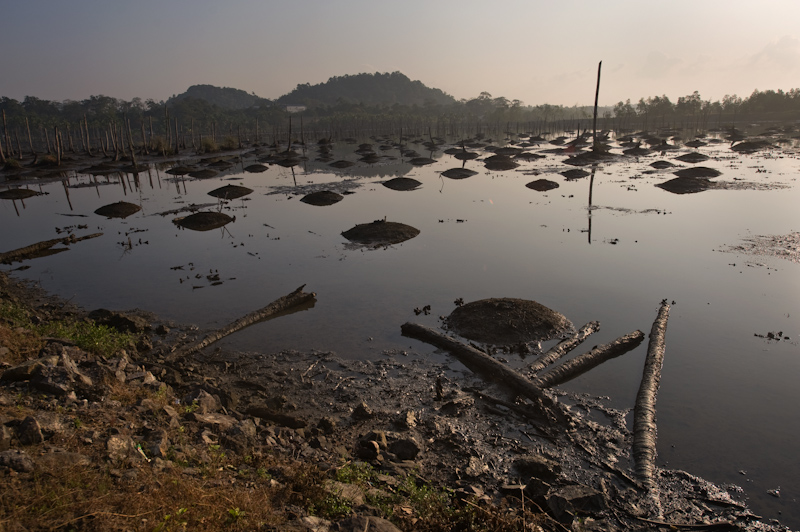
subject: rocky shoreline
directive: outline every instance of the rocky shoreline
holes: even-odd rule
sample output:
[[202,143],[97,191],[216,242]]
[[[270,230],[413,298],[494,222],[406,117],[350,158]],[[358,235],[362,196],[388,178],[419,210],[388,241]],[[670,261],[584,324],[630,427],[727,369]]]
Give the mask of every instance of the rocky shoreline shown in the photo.
[[[452,524],[461,519],[458,508],[495,519],[507,526],[496,530],[626,530],[677,529],[786,530],[751,513],[738,498],[742,491],[735,486],[717,486],[682,471],[657,470],[656,490],[643,490],[631,471],[630,436],[623,412],[606,407],[602,398],[559,393],[559,401],[570,406],[575,422],[565,429],[547,426],[528,404],[483,381],[455,362],[402,351],[388,352],[378,361],[349,361],[327,352],[231,353],[211,347],[197,355],[172,361],[168,355],[175,347],[198,336],[196,329],[163,322],[147,312],[83,311],[4,275],[0,275],[1,300],[26,306],[33,323],[59,318],[84,319],[135,335],[136,343],[110,356],[95,356],[60,338],[40,338],[41,346],[20,361],[6,335],[0,338],[0,477],[16,494],[0,506],[0,530],[31,530],[23,496],[49,474],[68,469],[80,477],[106,479],[110,490],[127,495],[110,511],[98,513],[78,504],[38,522],[55,529],[183,530],[200,509],[186,503],[168,514],[162,507],[149,512],[132,501],[167,500],[171,483],[196,486],[196,497],[227,497],[280,495],[281,506],[257,523],[252,520],[258,504],[227,502],[227,512],[218,523],[236,530],[448,530],[446,521],[433,522],[414,502],[416,490],[437,488],[450,497]],[[309,496],[300,486],[312,469],[322,489]],[[7,334],[25,337],[33,333],[6,323]],[[343,471],[369,472],[354,483]],[[453,529],[484,529],[475,524]],[[322,500],[339,505],[323,509]],[[175,518],[182,507],[185,522]]]

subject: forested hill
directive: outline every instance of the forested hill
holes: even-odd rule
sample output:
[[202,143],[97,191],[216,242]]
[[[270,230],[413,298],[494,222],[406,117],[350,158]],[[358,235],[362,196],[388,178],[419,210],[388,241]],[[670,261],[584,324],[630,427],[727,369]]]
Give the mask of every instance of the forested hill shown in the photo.
[[240,89],[226,87],[222,88],[211,85],[192,85],[184,93],[174,96],[168,100],[167,104],[170,105],[187,98],[191,98],[204,100],[223,109],[234,110],[245,109],[260,105],[268,102],[254,94],[250,94]]
[[369,74],[365,73],[332,77],[326,82],[314,85],[300,84],[291,92],[278,98],[277,102],[286,105],[304,105],[308,107],[331,106],[341,103],[363,104],[372,106],[413,105],[423,106],[427,104],[446,105],[454,103],[455,99],[439,89],[427,87],[418,80],[413,81],[401,72]]

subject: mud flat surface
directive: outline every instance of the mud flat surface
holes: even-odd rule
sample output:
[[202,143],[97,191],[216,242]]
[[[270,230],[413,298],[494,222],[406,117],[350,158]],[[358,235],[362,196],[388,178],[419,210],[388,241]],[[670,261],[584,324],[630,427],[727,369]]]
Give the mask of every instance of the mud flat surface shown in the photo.
[[[414,351],[385,351],[377,361],[345,360],[329,352],[233,353],[211,348],[190,358],[171,359],[175,347],[201,335],[196,329],[165,322],[146,312],[86,311],[1,276],[0,292],[5,301],[25,301],[39,320],[83,316],[139,335],[138,348],[99,360],[51,338],[33,366],[4,364],[0,393],[6,406],[18,392],[43,393],[53,398],[44,404],[66,406],[62,418],[35,409],[26,424],[4,416],[4,449],[0,454],[0,470],[20,483],[45,463],[39,448],[67,434],[70,416],[105,415],[102,406],[107,392],[102,375],[108,374],[135,387],[157,390],[167,386],[177,403],[162,408],[147,398],[129,410],[116,408],[115,416],[128,420],[124,431],[98,427],[93,438],[107,443],[107,458],[68,452],[71,462],[85,468],[107,468],[110,462],[123,477],[126,471],[192,469],[207,445],[235,456],[274,453],[330,468],[346,462],[366,462],[383,474],[399,478],[410,473],[479,501],[520,505],[524,500],[547,514],[540,522],[543,530],[561,530],[579,525],[594,530],[722,527],[729,530],[784,530],[753,515],[741,499],[741,488],[731,485],[718,486],[683,471],[657,468],[654,489],[646,490],[631,471],[631,438],[624,412],[608,407],[605,398],[562,392],[552,394],[569,412],[570,423],[555,427],[540,416],[534,405],[516,396],[503,386],[490,385],[446,356],[441,362]],[[178,423],[183,434],[196,435],[200,445],[181,445],[178,459],[168,444],[178,438]],[[153,426],[153,412],[164,409],[169,426]],[[369,515],[370,507],[362,504],[355,512]],[[48,426],[32,434],[30,424]]]

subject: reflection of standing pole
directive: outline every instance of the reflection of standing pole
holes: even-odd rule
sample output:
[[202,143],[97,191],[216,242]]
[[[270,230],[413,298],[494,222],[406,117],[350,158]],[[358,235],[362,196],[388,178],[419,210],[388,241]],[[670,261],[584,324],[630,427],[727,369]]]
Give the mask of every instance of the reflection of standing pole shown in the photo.
[[590,185],[588,205],[588,210],[587,208],[588,216],[588,243],[591,244],[592,240],[591,236],[592,228],[592,206],[593,184],[597,166],[596,164],[592,166],[592,170],[590,178]]
[[74,211],[71,201],[68,189],[68,180],[63,180],[62,182],[65,192],[66,198],[67,198],[70,209],[70,211]]
[[598,100],[599,96],[600,80],[602,61],[600,61],[598,65],[597,81],[594,107],[593,128],[593,150],[597,150],[596,128],[597,120]]

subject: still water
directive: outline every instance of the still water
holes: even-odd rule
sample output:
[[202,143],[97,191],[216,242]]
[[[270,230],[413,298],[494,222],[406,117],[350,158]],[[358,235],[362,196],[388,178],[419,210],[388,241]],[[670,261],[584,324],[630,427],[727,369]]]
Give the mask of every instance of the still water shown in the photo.
[[[660,159],[687,166],[673,159],[690,148],[597,165],[589,209],[590,179],[564,180],[566,155],[552,154],[509,171],[488,171],[479,159],[465,164],[479,174],[457,181],[440,174],[462,162],[438,151],[433,164],[416,168],[392,149],[380,163],[337,170],[313,158],[291,169],[274,165],[261,174],[244,171],[258,156],[245,151],[243,162],[213,178],[200,180],[169,175],[165,164],[137,177],[123,173],[99,178],[73,171],[69,180],[28,186],[47,194],[22,201],[1,200],[2,252],[58,236],[55,229],[86,224],[75,236],[101,231],[104,236],[75,244],[70,251],[28,262],[31,268],[14,274],[40,283],[46,289],[87,308],[148,309],[174,321],[215,329],[303,285],[318,296],[314,308],[256,325],[224,341],[225,349],[273,351],[286,348],[333,351],[346,358],[379,358],[386,349],[407,350],[411,356],[424,356],[434,349],[400,336],[400,325],[408,320],[438,327],[438,316],[450,314],[457,298],[515,297],[536,300],[566,315],[577,326],[596,319],[602,324],[587,348],[638,329],[648,332],[662,298],[673,302],[667,333],[667,349],[658,399],[659,465],[686,470],[715,482],[741,484],[754,512],[800,529],[800,406],[800,263],[722,251],[754,235],[783,235],[800,230],[797,142],[749,155],[738,155],[724,142],[697,149],[712,158],[701,164],[723,172],[717,181],[785,186],[773,189],[713,190],[680,196],[653,186],[674,177],[670,170],[654,172],[649,163]],[[610,397],[612,407],[633,408],[647,344],[564,386],[570,390]],[[401,244],[373,249],[353,248],[341,234],[355,225],[383,218],[417,227],[420,235]],[[193,204],[210,204],[237,219],[223,228],[205,232],[181,230],[170,220],[186,214],[159,214]],[[125,219],[107,219],[93,213],[96,208],[120,200],[140,205],[143,210]],[[337,204],[319,208],[299,201],[307,192],[324,189],[350,192]],[[207,193],[226,184],[246,185],[254,193],[222,204]],[[416,191],[394,191],[381,184],[400,175],[423,183]],[[356,145],[337,142],[333,157],[357,161]],[[532,191],[524,184],[544,177],[561,185],[547,192]],[[754,335],[780,331],[790,340],[773,341]],[[431,315],[415,316],[413,309],[431,305]],[[544,144],[528,149],[538,153],[555,146]],[[221,284],[213,285],[205,276],[218,274]],[[199,163],[188,156],[174,163]],[[766,492],[780,487],[780,499]],[[410,145],[425,155],[422,145]]]

